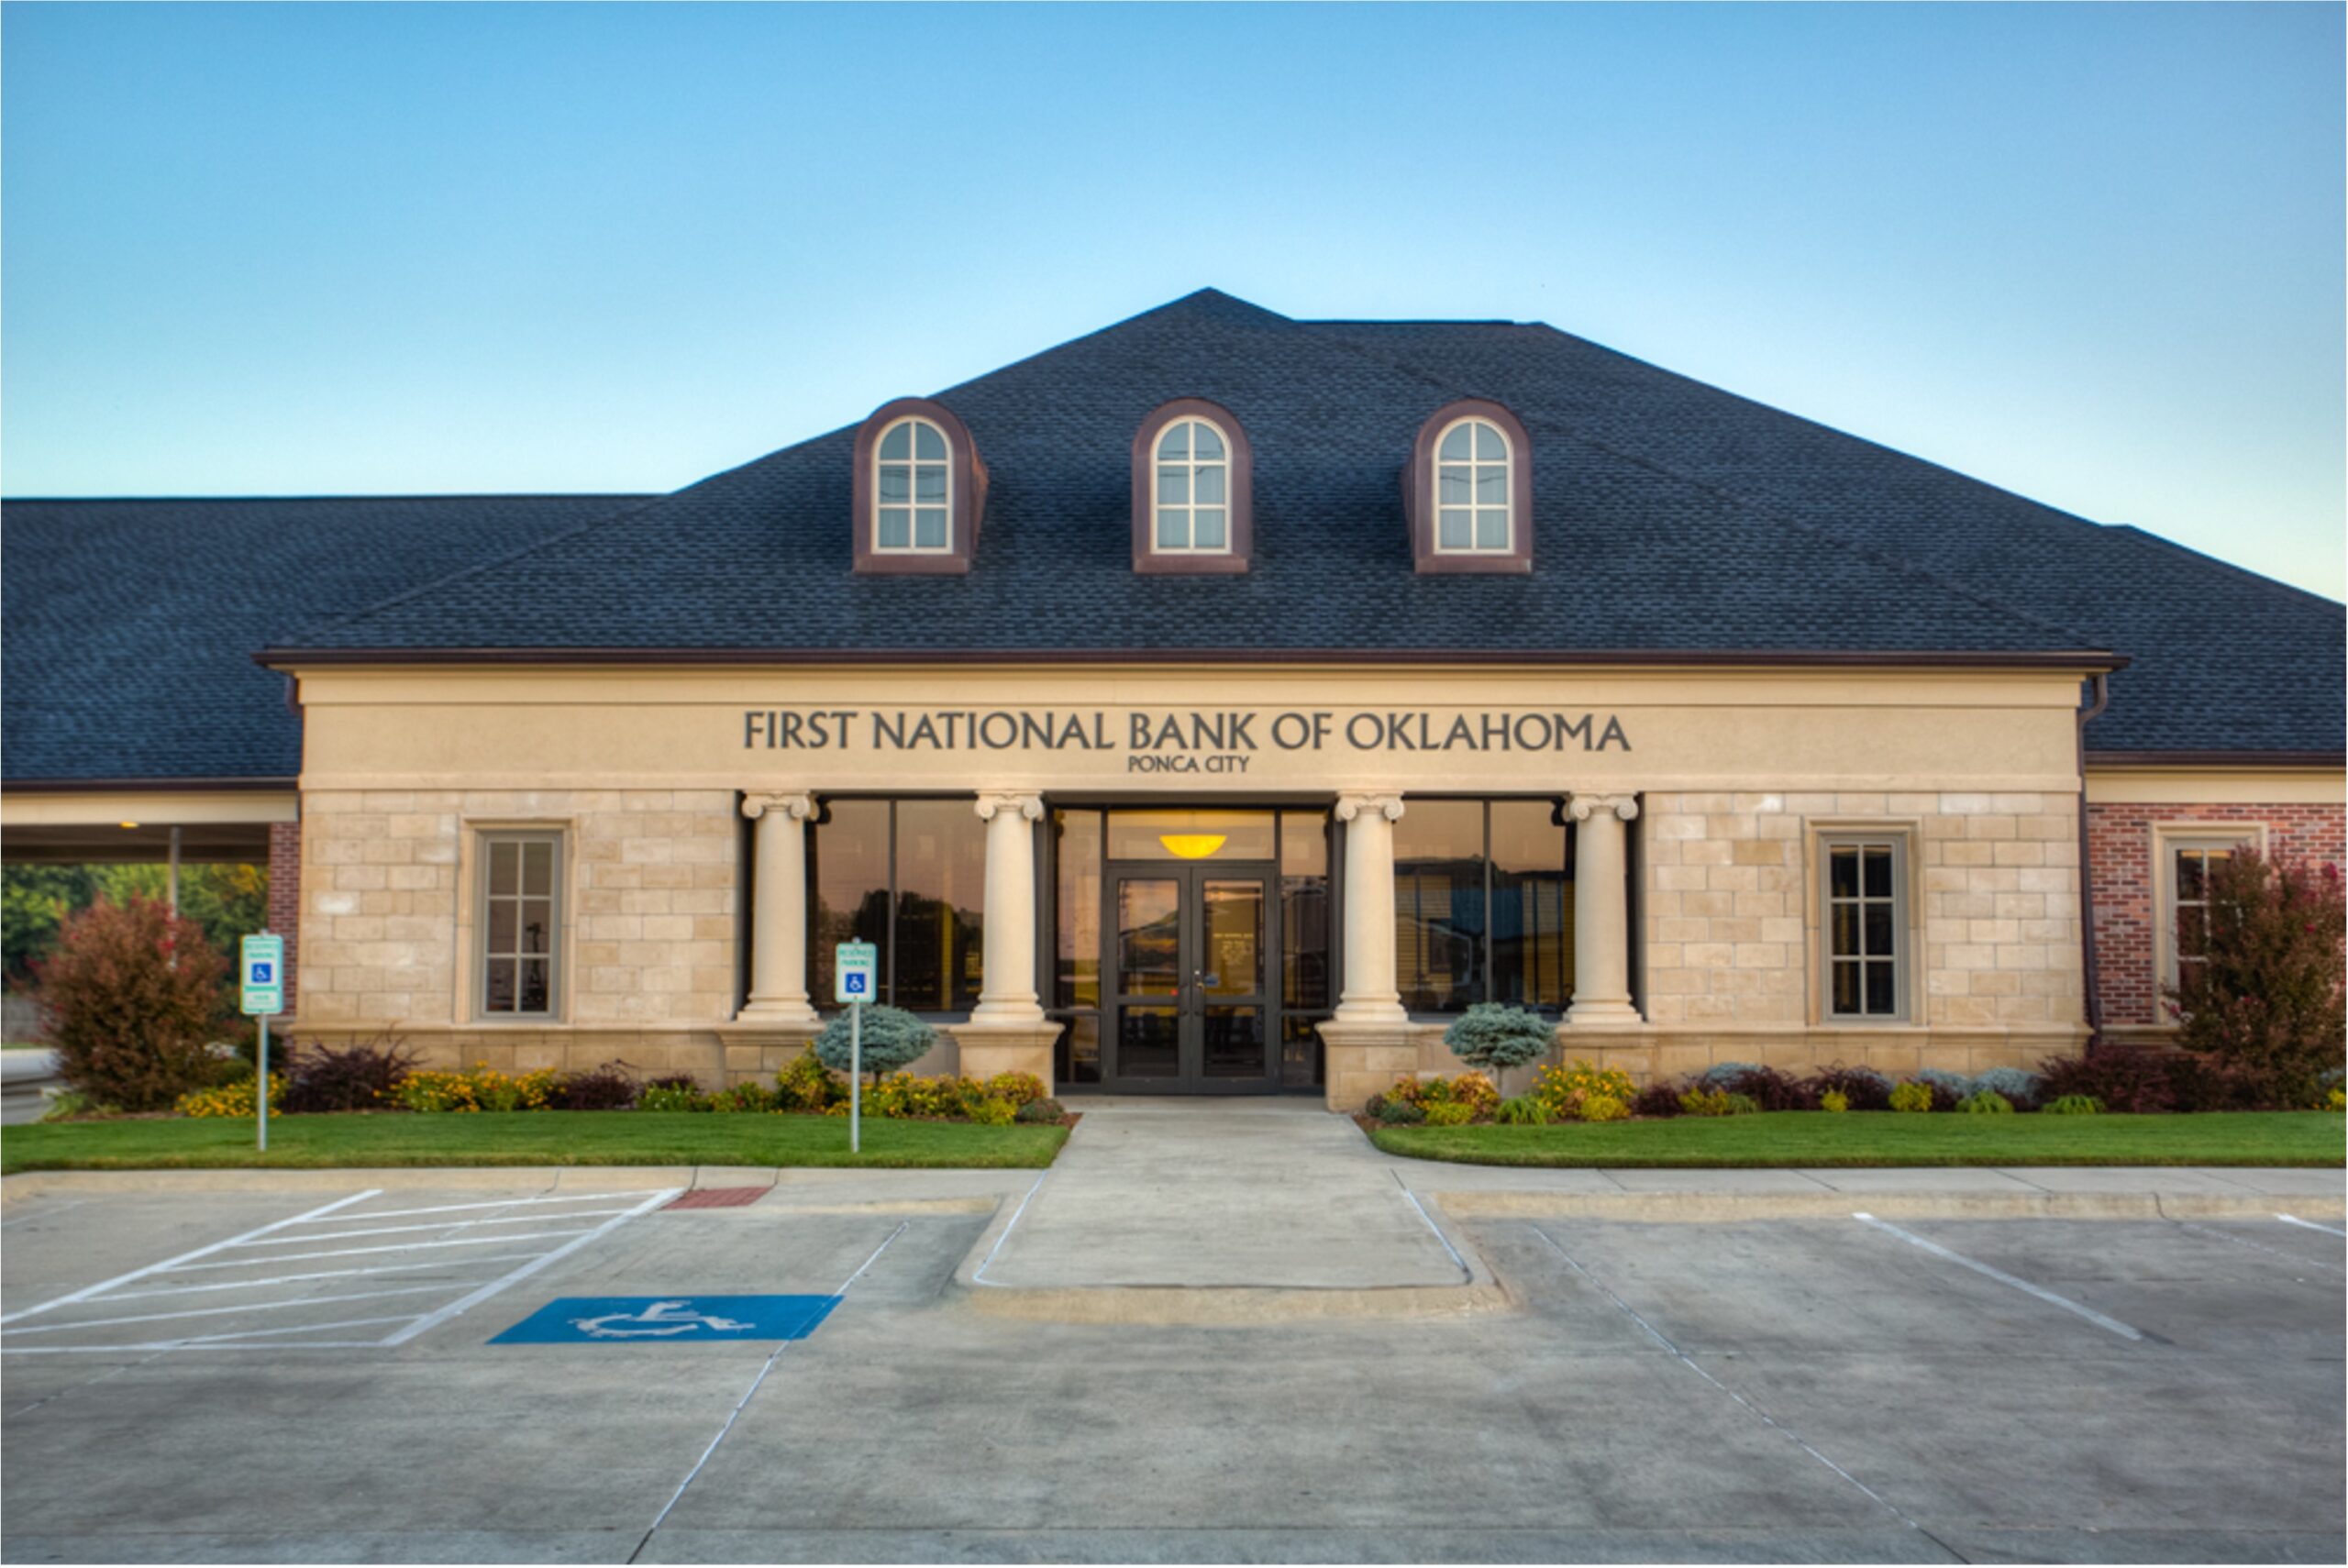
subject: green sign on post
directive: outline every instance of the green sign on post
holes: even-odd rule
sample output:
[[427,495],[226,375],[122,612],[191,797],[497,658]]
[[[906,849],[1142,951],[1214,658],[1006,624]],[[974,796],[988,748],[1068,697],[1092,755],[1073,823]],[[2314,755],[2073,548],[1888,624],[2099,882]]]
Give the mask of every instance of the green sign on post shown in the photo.
[[259,1019],[256,1085],[258,1147],[265,1152],[268,1146],[268,1072],[269,1019],[283,1011],[283,938],[265,933],[242,937],[239,945],[240,1011]]

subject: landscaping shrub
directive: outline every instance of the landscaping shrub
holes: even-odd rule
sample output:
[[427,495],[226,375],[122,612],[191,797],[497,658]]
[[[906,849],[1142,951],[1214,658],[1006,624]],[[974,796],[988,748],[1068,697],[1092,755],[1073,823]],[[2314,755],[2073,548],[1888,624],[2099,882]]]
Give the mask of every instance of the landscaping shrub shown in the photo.
[[1568,1119],[1579,1115],[1581,1103],[1594,1096],[1607,1096],[1627,1104],[1636,1098],[1637,1090],[1628,1074],[1618,1068],[1600,1069],[1578,1058],[1565,1066],[1545,1066],[1541,1069],[1530,1095],[1546,1107],[1554,1119]]
[[1936,1068],[1924,1068],[1915,1073],[1913,1081],[1927,1085],[1933,1092],[1933,1110],[1940,1111],[1953,1111],[1962,1100],[1974,1091],[1974,1084],[1966,1075]]
[[1377,1119],[1381,1124],[1390,1126],[1402,1126],[1422,1124],[1427,1121],[1427,1112],[1411,1100],[1388,1097],[1384,1099],[1377,1113]]
[[417,1070],[414,1055],[400,1040],[387,1033],[371,1043],[349,1045],[338,1051],[315,1043],[290,1048],[285,1066],[286,1086],[282,1105],[288,1113],[304,1114],[367,1110],[387,1108],[393,1103],[393,1091],[401,1079]]
[[1384,1094],[1388,1101],[1401,1100],[1425,1110],[1436,1105],[1456,1103],[1471,1108],[1470,1121],[1488,1118],[1499,1105],[1500,1097],[1491,1080],[1480,1073],[1467,1073],[1447,1078],[1440,1077],[1399,1078]]
[[1028,1100],[1018,1106],[1013,1120],[1020,1123],[1058,1123],[1066,1119],[1065,1108],[1056,1099],[1047,1096]]
[[810,1045],[779,1072],[777,1081],[776,1110],[819,1113],[847,1098],[847,1088],[830,1072]]
[[1806,1110],[1817,1108],[1817,1090],[1809,1083],[1766,1066],[1729,1064],[1707,1071],[1704,1081],[1711,1087],[1748,1097],[1764,1110]]
[[968,1120],[974,1103],[984,1096],[981,1087],[971,1079],[951,1076],[919,1077],[899,1076],[874,1085],[861,1097],[864,1114],[887,1119],[923,1119]]
[[2011,1114],[2015,1111],[2012,1103],[1993,1090],[1979,1090],[1959,1101],[1956,1110],[1968,1114]]
[[2050,1059],[2042,1064],[2046,1095],[2056,1098],[2086,1096],[2099,1100],[2109,1110],[2125,1113],[2158,1113],[2176,1110],[2176,1098],[2169,1069],[2161,1054],[2154,1051],[2107,1049],[2075,1057]]
[[704,1111],[709,1109],[708,1100],[696,1080],[691,1075],[678,1074],[653,1079],[645,1084],[639,1094],[637,1109],[643,1111]]
[[1667,1080],[1657,1080],[1638,1090],[1630,1103],[1632,1111],[1636,1116],[1661,1119],[1681,1115],[1680,1096],[1684,1091],[1682,1087]]
[[1697,1076],[1697,1085],[1702,1088],[1726,1089],[1733,1080],[1746,1073],[1756,1070],[1758,1064],[1738,1062],[1715,1063]]
[[1889,1110],[1901,1112],[1929,1112],[1933,1109],[1934,1092],[1933,1086],[1922,1082],[1906,1081],[1894,1088],[1889,1098]]
[[605,1063],[592,1070],[566,1072],[558,1078],[548,1095],[548,1109],[566,1110],[610,1110],[634,1108],[640,1091],[637,1083],[620,1063]]
[[981,1095],[969,1103],[967,1120],[980,1125],[1011,1125],[1015,1118],[1019,1108],[1010,1099],[997,1096]]
[[2324,1109],[2336,1112],[2348,1111],[2348,1091],[2336,1087],[2328,1090]]
[[1502,1003],[1482,1002],[1472,1005],[1446,1028],[1444,1037],[1445,1043],[1463,1061],[1495,1077],[1503,1070],[1542,1059],[1555,1043],[1555,1025],[1523,1008]]
[[1820,1095],[1819,1109],[1822,1111],[1834,1114],[1846,1113],[1850,1108],[1848,1097],[1839,1090],[1829,1089]]
[[2308,1105],[2319,1099],[2322,1073],[2341,1063],[2348,1027],[2348,999],[2343,997],[2342,948],[2348,933],[2348,905],[2339,867],[2267,857],[2246,848],[2208,867],[2205,909],[2180,909],[2179,951],[2203,951],[2204,962],[2184,966],[2179,986],[2163,988],[2168,1010],[2179,1022],[2178,1045],[2224,1063],[2248,1080],[2256,1098],[2279,1105]]
[[1469,1124],[1476,1120],[1475,1107],[1466,1103],[1455,1101],[1439,1101],[1423,1106],[1426,1124],[1433,1126],[1461,1126]]
[[1750,1097],[1719,1088],[1692,1088],[1678,1096],[1678,1108],[1683,1114],[1702,1117],[1719,1117],[1752,1113],[1760,1108]]
[[1973,1077],[1972,1085],[1975,1092],[1990,1091],[2008,1100],[2017,1110],[2033,1110],[2043,1098],[2044,1081],[2039,1075],[2016,1067],[2001,1066],[1988,1069]]
[[[913,1063],[931,1050],[936,1042],[934,1028],[912,1013],[892,1006],[868,1005],[862,1009],[860,1059],[862,1068],[877,1080]],[[812,1047],[824,1065],[840,1073],[849,1072],[851,1023],[848,1012],[843,1011],[833,1018],[814,1038]]]
[[1629,1107],[1623,1099],[1613,1096],[1601,1094],[1589,1096],[1582,1101],[1579,1112],[1581,1119],[1592,1122],[1606,1122],[1626,1119],[1630,1113]]
[[[249,1076],[211,1088],[196,1090],[180,1097],[174,1107],[180,1115],[191,1118],[227,1118],[257,1119],[256,1078]],[[270,1115],[273,1118],[285,1112],[286,1079],[274,1072],[269,1077]]]
[[99,902],[64,920],[53,955],[34,966],[45,1038],[56,1050],[61,1077],[72,1089],[132,1112],[168,1110],[181,1096],[218,1081],[222,1066],[207,1047],[229,1018],[225,985],[229,962],[208,944],[195,922],[174,916],[161,902],[136,896],[126,904]]
[[1829,1092],[1839,1093],[1844,1098],[1850,1110],[1864,1111],[1888,1110],[1892,1083],[1886,1076],[1871,1068],[1844,1066],[1838,1064],[1811,1074],[1806,1088],[1821,1097]]
[[2104,1103],[2095,1097],[2082,1094],[2065,1094],[2047,1101],[2041,1109],[2041,1115],[2088,1115],[2101,1113],[2105,1109]]
[[2292,1109],[2290,1103],[2276,1100],[2276,1085],[2267,1074],[2213,1055],[2185,1051],[2162,1054],[2158,1060],[2167,1077],[2175,1110],[2191,1112],[2238,1110]]
[[391,1103],[413,1111],[464,1113],[546,1110],[558,1076],[551,1067],[516,1076],[491,1069],[485,1063],[462,1071],[422,1070],[408,1073],[396,1081],[390,1092]]
[[1002,1072],[986,1079],[981,1087],[985,1095],[1008,1100],[1016,1108],[1046,1098],[1047,1090],[1044,1082],[1034,1075],[1016,1072]]
[[727,1113],[762,1113],[778,1109],[778,1094],[753,1079],[716,1092],[708,1097],[706,1109],[712,1112]]
[[1546,1102],[1534,1094],[1525,1094],[1508,1098],[1501,1101],[1495,1111],[1495,1120],[1501,1123],[1513,1125],[1545,1125],[1556,1121],[1556,1114]]
[[62,1122],[84,1117],[108,1117],[121,1114],[120,1108],[97,1100],[80,1091],[61,1090],[46,1095],[47,1105],[39,1120],[45,1122]]

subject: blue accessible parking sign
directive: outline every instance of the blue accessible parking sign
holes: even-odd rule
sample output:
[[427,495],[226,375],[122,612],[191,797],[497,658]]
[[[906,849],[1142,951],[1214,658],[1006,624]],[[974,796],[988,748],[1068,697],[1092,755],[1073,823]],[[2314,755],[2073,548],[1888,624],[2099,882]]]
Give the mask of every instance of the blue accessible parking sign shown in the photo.
[[686,1343],[716,1342],[799,1340],[812,1332],[838,1303],[839,1297],[821,1295],[714,1295],[687,1297],[575,1297],[556,1299],[487,1342],[493,1344],[619,1343]]

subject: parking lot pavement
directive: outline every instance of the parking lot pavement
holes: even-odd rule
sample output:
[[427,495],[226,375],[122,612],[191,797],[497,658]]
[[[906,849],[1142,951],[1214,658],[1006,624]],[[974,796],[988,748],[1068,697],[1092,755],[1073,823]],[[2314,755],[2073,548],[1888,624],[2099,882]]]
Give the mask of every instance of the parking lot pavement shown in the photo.
[[[37,1560],[1311,1560],[2341,1561],[2342,1551],[2342,1240],[2281,1221],[1799,1220],[1712,1224],[1495,1218],[1464,1230],[1509,1289],[1512,1310],[1214,1327],[1013,1320],[969,1310],[951,1281],[990,1217],[972,1203],[856,1207],[848,1189],[817,1213],[767,1198],[737,1209],[646,1211],[404,1342],[320,1348],[306,1332],[260,1353],[137,1337],[73,1354],[26,1354],[0,1337],[1,1557]],[[40,1197],[10,1207],[4,1233],[8,1314],[278,1222],[325,1201],[300,1198]],[[516,1345],[489,1342],[558,1297],[842,1297],[804,1340]],[[172,1269],[4,1326],[81,1323],[59,1342],[128,1330],[85,1326]],[[380,1211],[482,1198],[404,1192],[350,1207],[385,1225]],[[447,1303],[423,1294],[386,1301],[414,1322]],[[338,1227],[328,1214],[267,1234],[311,1237]]]

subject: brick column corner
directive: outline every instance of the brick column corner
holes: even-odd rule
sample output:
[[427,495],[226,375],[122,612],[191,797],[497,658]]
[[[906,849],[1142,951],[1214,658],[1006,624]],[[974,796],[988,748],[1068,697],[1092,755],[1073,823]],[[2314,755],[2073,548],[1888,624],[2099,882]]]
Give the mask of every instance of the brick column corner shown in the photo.
[[302,839],[300,823],[270,823],[266,922],[268,929],[284,938],[283,989],[285,1012],[293,1015],[297,1010],[299,912],[301,900]]

